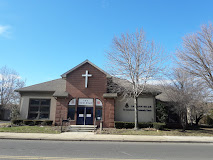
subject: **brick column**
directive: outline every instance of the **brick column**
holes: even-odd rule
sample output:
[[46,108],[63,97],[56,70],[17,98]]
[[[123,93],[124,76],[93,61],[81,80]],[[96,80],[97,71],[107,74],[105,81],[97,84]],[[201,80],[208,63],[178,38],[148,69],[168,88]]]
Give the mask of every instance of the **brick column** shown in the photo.
[[68,103],[67,99],[58,98],[57,101],[56,106],[56,110],[55,121],[56,125],[61,125],[62,123],[62,118],[63,120],[67,119],[68,109]]
[[105,117],[104,120],[103,124],[104,126],[102,127],[113,128],[114,128],[114,99],[107,99],[105,100],[104,117]]

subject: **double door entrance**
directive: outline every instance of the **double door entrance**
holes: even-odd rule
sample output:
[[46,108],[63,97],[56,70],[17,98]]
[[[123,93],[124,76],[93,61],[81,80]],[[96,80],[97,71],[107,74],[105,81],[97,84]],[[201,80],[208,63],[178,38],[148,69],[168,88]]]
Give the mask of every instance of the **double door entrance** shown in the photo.
[[92,125],[93,123],[93,107],[85,107],[81,106],[83,107],[78,107],[77,110],[77,125]]

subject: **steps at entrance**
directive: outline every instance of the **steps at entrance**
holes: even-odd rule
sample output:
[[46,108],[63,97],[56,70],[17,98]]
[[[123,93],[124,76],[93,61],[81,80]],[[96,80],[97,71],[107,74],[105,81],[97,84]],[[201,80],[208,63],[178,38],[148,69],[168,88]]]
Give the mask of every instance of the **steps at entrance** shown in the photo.
[[97,125],[71,125],[68,127],[68,131],[71,132],[93,132],[95,127],[95,131],[97,129]]

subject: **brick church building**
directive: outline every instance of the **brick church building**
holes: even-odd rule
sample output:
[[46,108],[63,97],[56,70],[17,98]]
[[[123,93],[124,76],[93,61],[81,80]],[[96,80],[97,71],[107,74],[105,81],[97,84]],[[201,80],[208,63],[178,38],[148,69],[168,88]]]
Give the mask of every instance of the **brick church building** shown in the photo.
[[[114,122],[119,121],[134,122],[134,113],[133,102],[132,98],[123,100],[123,98],[119,97],[119,93],[114,91],[110,91],[109,86],[109,80],[116,79],[89,61],[87,60],[80,64],[63,74],[62,74],[60,79],[50,81],[30,86],[16,90],[21,94],[20,114],[22,119],[46,119],[53,120],[54,125],[61,125],[63,120],[68,120],[71,125],[93,125],[94,123],[98,125],[102,122],[104,127],[114,127]],[[141,95],[138,101],[139,105],[139,122],[152,122],[156,121],[155,108],[155,96],[161,93],[153,89],[145,92]],[[119,82],[118,78],[116,82]]]

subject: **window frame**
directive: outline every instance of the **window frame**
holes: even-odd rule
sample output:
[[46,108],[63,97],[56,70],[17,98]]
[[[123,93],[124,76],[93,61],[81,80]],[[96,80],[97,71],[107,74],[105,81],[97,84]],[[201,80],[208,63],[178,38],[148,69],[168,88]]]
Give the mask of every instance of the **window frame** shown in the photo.
[[[44,119],[49,119],[50,115],[51,99],[42,99],[30,98],[29,101],[28,115],[28,119],[33,119],[37,120]],[[42,102],[42,100],[48,100],[49,102],[49,104],[47,105],[41,104]],[[38,100],[39,102],[39,104],[31,104],[32,99],[33,100]],[[37,114],[37,117],[35,118],[29,118],[30,113],[31,114]],[[40,118],[40,114],[41,115],[44,114],[48,114],[48,117],[46,118]],[[30,109],[34,107],[38,107],[38,110],[37,111],[33,111]],[[48,107],[48,111],[42,111],[42,108],[45,108]]]
[[[76,117],[75,115],[76,113],[76,105],[77,101],[76,98],[75,98],[71,99],[68,103],[68,108],[67,115],[67,119],[68,119],[71,121],[75,121]],[[69,114],[69,108],[74,108],[74,116],[72,120],[69,116],[68,118]],[[75,99],[75,104],[73,105],[69,105],[69,103],[74,99]],[[69,119],[69,118],[70,118],[71,119]]]
[[[69,119],[72,121],[76,120],[75,119],[75,117],[76,107],[72,105],[68,105],[68,108],[67,119],[71,118]],[[72,120],[71,117],[68,117],[69,115],[69,108],[73,108],[74,110],[74,116]]]
[[[96,98],[95,101],[95,117],[96,121],[100,121],[103,120],[103,103],[100,99]],[[100,119],[97,119],[97,111],[100,110],[101,110],[101,115]],[[96,100],[97,100],[101,101],[102,105],[101,106],[97,106],[96,104]]]

